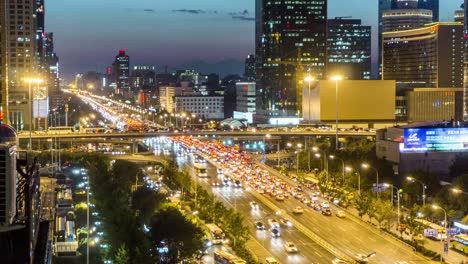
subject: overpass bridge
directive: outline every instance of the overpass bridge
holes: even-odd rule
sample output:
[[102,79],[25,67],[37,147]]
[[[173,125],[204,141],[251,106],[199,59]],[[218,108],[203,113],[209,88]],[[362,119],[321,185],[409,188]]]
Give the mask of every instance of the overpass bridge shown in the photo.
[[[105,138],[109,139],[116,138],[144,138],[164,136],[180,136],[184,135],[188,136],[213,137],[244,137],[250,139],[256,139],[254,138],[262,139],[269,135],[272,137],[277,136],[283,137],[284,136],[335,136],[335,130],[325,130],[323,131],[258,131],[254,132],[250,131],[203,131],[181,132],[136,132],[114,133],[81,133],[59,134],[34,134],[30,137],[34,139],[50,139],[54,138],[65,139],[71,139],[100,138]],[[376,133],[374,132],[370,132],[338,131],[338,137],[375,137]],[[29,134],[23,133],[18,136],[20,140],[24,140],[29,139]]]

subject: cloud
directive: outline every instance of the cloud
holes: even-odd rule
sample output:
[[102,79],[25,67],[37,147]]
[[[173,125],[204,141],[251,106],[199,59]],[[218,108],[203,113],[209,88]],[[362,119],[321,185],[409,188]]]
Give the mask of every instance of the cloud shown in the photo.
[[240,16],[232,16],[231,15],[232,19],[236,20],[249,21],[255,21],[255,18],[254,17]]
[[149,12],[153,13],[156,11],[153,9],[146,9],[142,10],[145,12]]
[[255,21],[255,17],[251,17],[249,14],[248,10],[243,10],[245,11],[237,12],[229,12],[228,15],[234,20],[251,21]]
[[203,14],[207,13],[206,11],[199,9],[175,9],[177,10],[172,10],[172,12],[176,13],[180,13],[197,14]]

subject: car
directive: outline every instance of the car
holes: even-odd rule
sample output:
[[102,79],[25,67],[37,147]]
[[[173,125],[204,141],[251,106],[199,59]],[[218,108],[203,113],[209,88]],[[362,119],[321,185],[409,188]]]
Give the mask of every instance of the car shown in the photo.
[[337,258],[336,258],[332,260],[332,264],[345,264],[348,263],[344,260]]
[[258,220],[255,224],[256,229],[259,230],[265,230],[265,224],[264,226],[263,222],[259,221]]
[[291,227],[293,225],[291,221],[290,220],[285,218],[281,218],[279,221],[282,225]]
[[217,174],[219,175],[223,175],[224,173],[223,169],[219,168],[217,168]]
[[277,220],[273,219],[268,219],[268,225],[269,223],[270,227],[275,228],[279,228],[280,226],[280,225]]
[[217,187],[221,185],[220,184],[218,181],[213,181],[212,184],[213,187]]
[[234,186],[239,188],[243,186],[242,185],[240,181],[238,180],[236,180],[234,184]]
[[328,208],[322,210],[322,215],[329,216],[333,215],[332,214],[331,210]]
[[272,237],[280,237],[280,231],[276,228],[272,228],[269,230]]
[[302,195],[301,193],[296,193],[295,197],[296,199],[301,200],[303,196]]
[[290,242],[285,242],[284,247],[286,251],[286,252],[291,253],[297,253],[299,251],[297,247],[296,247],[294,243]]
[[268,257],[265,259],[265,263],[268,264],[281,264],[273,257]]
[[301,214],[305,211],[304,210],[301,206],[298,206],[294,208],[293,211],[294,214]]
[[257,204],[255,201],[251,201],[250,204],[251,208],[255,210],[259,208],[258,202]]
[[323,202],[319,205],[323,208],[329,208],[330,207],[328,202],[325,201]]
[[373,252],[372,253],[365,255],[367,254],[357,253],[355,256],[356,263],[360,263],[362,264],[367,263],[369,262],[369,258],[373,257],[377,253]]
[[308,204],[311,202],[310,200],[304,197],[304,198],[301,199],[301,202],[307,205]]
[[336,214],[337,217],[341,218],[345,218],[346,216],[345,212],[340,210],[340,212],[339,210]]
[[276,200],[279,201],[284,201],[285,199],[284,195],[280,194],[276,196]]

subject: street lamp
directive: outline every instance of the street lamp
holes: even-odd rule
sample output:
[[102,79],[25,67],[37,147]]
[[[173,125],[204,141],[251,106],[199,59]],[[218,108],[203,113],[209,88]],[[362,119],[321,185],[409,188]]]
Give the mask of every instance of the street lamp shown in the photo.
[[298,143],[300,144],[297,144],[297,149],[296,153],[297,151],[296,160],[296,177],[298,177],[299,160],[299,154],[301,150],[302,144]]
[[329,158],[333,160],[336,158],[337,159],[341,161],[342,163],[342,172],[343,184],[344,186],[345,176],[345,164],[343,159],[339,158],[334,155],[329,155]]
[[38,78],[26,78],[22,80],[27,83],[28,83],[29,93],[29,102],[30,112],[29,134],[29,150],[32,150],[32,131],[33,115],[32,96],[33,96],[32,89],[32,84],[39,84],[43,82],[43,80]]
[[451,188],[451,191],[455,194],[464,194],[468,195],[468,193],[463,191],[460,189],[455,188]]
[[365,169],[369,169],[369,168],[374,170],[376,173],[376,183],[378,187],[379,181],[379,176],[378,171],[377,169],[373,167],[368,164],[365,163],[360,166],[363,166],[361,167]]
[[[360,196],[361,192],[361,176],[359,172],[359,171],[356,170],[356,174],[358,175],[358,193]],[[354,170],[350,167],[345,167],[345,169],[347,172],[351,172]]]
[[303,80],[308,83],[308,118],[310,123],[311,121],[311,103],[311,99],[310,95],[311,91],[311,81],[312,83],[315,79],[311,76],[308,76]]
[[339,109],[338,104],[338,81],[342,80],[343,78],[342,76],[336,75],[331,77],[331,80],[335,81],[335,102],[336,126],[336,144],[335,149],[338,149],[338,113]]
[[[445,241],[443,249],[443,253],[441,254],[441,258],[442,260],[442,256],[445,252],[445,248],[448,247],[448,243],[447,241],[448,237],[447,226],[447,213],[445,209],[437,205],[432,205],[432,208],[435,210],[443,210],[444,214],[444,221],[445,237]],[[442,242],[442,239],[441,240]]]
[[392,184],[390,184],[384,183],[384,186],[387,187],[391,187],[392,189],[391,199],[392,205],[393,207],[393,199],[394,195],[393,190],[395,189],[397,192],[397,208],[398,224],[399,227],[400,223],[400,196],[399,189]]
[[422,190],[423,195],[422,193],[423,202],[423,206],[425,206],[425,202],[426,196],[425,192],[426,186],[423,182],[413,177],[409,176],[405,178],[407,179],[407,180],[411,182],[417,182],[421,184],[422,186],[423,192]]

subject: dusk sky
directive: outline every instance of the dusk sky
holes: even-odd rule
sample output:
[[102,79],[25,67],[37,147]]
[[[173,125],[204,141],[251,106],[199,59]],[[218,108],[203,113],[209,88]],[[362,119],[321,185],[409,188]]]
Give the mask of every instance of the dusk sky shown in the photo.
[[[254,0],[118,0],[82,0],[78,1],[46,0],[46,30],[54,33],[56,51],[59,57],[62,72],[67,75],[90,70],[104,71],[105,67],[111,64],[119,49],[125,49],[130,56],[131,64],[149,64],[159,66],[167,65],[174,66],[195,61],[217,62],[227,59],[243,60],[250,53],[254,53]],[[378,0],[329,0],[329,17],[342,16],[351,16],[362,19],[364,24],[373,25],[373,37],[377,37],[376,28]],[[459,8],[462,0],[440,0],[441,6],[440,16],[443,21],[452,21],[454,10]]]

